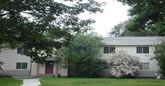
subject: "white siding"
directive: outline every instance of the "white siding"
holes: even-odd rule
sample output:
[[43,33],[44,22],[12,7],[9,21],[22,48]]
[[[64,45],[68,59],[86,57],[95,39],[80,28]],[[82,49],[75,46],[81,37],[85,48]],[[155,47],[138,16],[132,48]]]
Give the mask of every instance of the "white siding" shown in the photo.
[[17,54],[17,49],[13,49],[3,48],[2,50],[1,48],[0,59],[0,60],[4,62],[3,66],[2,66],[4,70],[17,70],[16,67],[16,63],[19,62],[27,62],[28,64],[27,69],[24,70],[30,70],[30,57],[24,56],[26,55]]
[[[149,46],[149,53],[148,54],[140,53],[142,54],[136,53],[136,47],[138,46],[115,46],[116,50],[117,53],[117,51],[121,51],[121,50],[126,52],[130,55],[132,55],[138,57],[139,57],[141,62],[148,62],[149,64],[149,70],[139,70],[142,71],[148,71],[157,72],[159,70],[159,66],[157,65],[157,61],[153,59],[153,60],[150,59],[154,57],[154,46]],[[108,62],[109,58],[113,55],[112,53],[108,53],[108,54],[103,52],[103,48],[102,51],[102,58],[107,60]],[[154,76],[153,73],[152,76]]]

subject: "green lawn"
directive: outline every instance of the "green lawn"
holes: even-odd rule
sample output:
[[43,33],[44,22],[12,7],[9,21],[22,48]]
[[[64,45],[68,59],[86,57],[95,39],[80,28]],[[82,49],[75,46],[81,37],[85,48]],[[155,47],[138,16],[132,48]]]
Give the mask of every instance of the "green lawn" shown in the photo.
[[43,78],[39,81],[41,81],[41,86],[165,86],[165,80],[161,80],[149,79],[98,79],[100,78],[96,79],[88,78],[89,79],[85,78]]
[[23,82],[22,80],[18,80],[10,78],[0,78],[0,86],[20,86],[24,83]]

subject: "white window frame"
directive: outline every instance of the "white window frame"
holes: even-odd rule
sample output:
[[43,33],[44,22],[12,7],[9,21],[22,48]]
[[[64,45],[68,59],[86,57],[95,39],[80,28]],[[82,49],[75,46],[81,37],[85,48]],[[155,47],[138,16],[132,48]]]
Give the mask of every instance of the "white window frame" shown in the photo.
[[[148,46],[137,46],[136,49],[136,53],[139,54],[149,54],[150,52],[150,47]],[[148,48],[148,52],[146,53],[144,53],[144,48],[148,47],[146,48]],[[143,52],[138,53],[138,48],[142,48],[141,52],[142,51]]]
[[[140,69],[143,70],[150,70],[150,63],[148,62],[142,62],[141,65]],[[148,67],[145,66],[148,65]]]
[[[17,54],[22,54],[23,52],[23,48],[17,48]],[[21,52],[18,52],[18,49],[21,49]]]
[[[103,51],[104,54],[113,53],[115,53],[116,49],[116,47],[114,46],[104,46]],[[108,48],[108,52],[105,52],[105,48]],[[111,50],[113,47],[114,51],[112,52]]]
[[[19,70],[27,70],[28,68],[28,62],[16,62],[16,69]],[[19,68],[17,67],[19,63],[20,65],[21,63],[21,67]],[[23,64],[26,64],[26,68],[23,68]]]

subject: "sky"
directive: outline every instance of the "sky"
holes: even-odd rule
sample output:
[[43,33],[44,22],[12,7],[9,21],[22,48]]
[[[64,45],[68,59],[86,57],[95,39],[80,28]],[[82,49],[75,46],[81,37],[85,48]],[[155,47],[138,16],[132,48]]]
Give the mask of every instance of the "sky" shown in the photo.
[[[127,20],[128,20],[129,16],[128,15],[128,10],[130,7],[126,5],[124,5],[120,2],[119,2],[116,0],[95,0],[99,2],[104,2],[107,4],[101,8],[105,10],[102,13],[98,12],[94,14],[90,14],[86,12],[78,16],[82,19],[88,19],[90,18],[95,20],[96,21],[95,23],[91,25],[94,29],[93,32],[97,32],[98,34],[99,35],[103,37],[106,37],[110,35],[107,33],[111,32],[113,27],[118,24]],[[63,0],[56,0],[56,1],[64,3]],[[24,16],[29,17],[27,14],[23,14]],[[64,4],[70,5],[70,3],[66,3]]]
[[97,22],[91,25],[94,29],[93,33],[94,32],[96,32],[101,36],[105,37],[109,36],[108,32],[109,34],[110,30],[111,32],[113,27],[121,22],[123,22],[127,20],[128,20],[129,16],[128,15],[128,10],[130,7],[126,5],[123,5],[122,3],[115,0],[95,0],[99,2],[101,1],[102,2],[106,2],[106,5],[103,7],[102,8],[104,9],[103,13],[90,14],[86,13],[85,13],[79,16],[83,19],[91,18],[93,19]]

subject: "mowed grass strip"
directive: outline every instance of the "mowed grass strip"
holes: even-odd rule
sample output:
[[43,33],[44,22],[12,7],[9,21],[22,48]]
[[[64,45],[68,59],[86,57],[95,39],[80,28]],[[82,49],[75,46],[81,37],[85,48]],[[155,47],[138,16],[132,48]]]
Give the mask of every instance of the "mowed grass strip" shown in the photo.
[[165,80],[161,80],[149,79],[105,79],[101,78],[103,79],[97,78],[43,78],[39,81],[41,82],[41,86],[165,86]]
[[0,86],[21,86],[23,84],[23,80],[19,80],[11,78],[0,78]]

